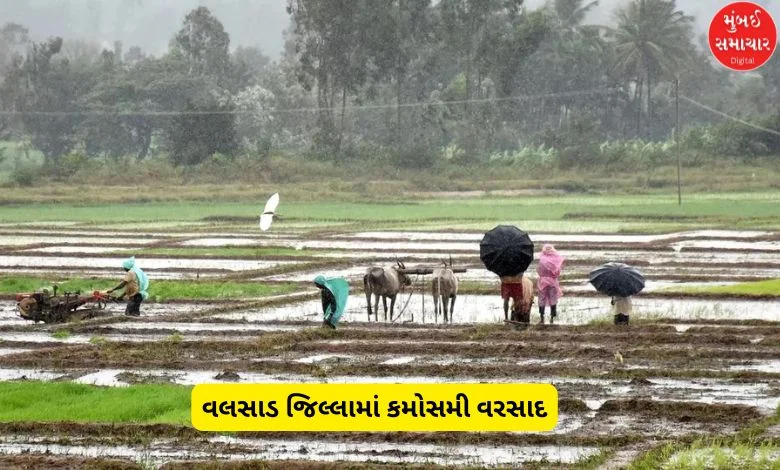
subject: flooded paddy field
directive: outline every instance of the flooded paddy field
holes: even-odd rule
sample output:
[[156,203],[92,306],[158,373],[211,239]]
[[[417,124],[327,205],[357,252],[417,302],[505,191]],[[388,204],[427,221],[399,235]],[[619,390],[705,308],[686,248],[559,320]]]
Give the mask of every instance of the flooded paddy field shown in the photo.
[[[166,258],[144,258],[144,267],[149,270],[160,269],[170,269],[174,268],[191,270],[200,269],[218,269],[234,271],[267,269],[291,263],[291,261],[234,260],[217,260]],[[105,258],[65,257],[0,256],[0,268],[11,267],[61,267],[108,268],[120,266],[124,258]]]
[[[143,303],[141,318],[124,317],[124,303],[109,304],[106,316],[68,324],[36,325],[18,317],[14,300],[0,301],[0,382],[68,382],[107,387],[158,384],[190,386],[200,383],[349,383],[536,382],[554,384],[559,392],[560,417],[556,429],[547,433],[241,433],[229,436],[199,433],[184,425],[110,425],[98,423],[0,422],[0,466],[46,467],[50,461],[66,467],[105,460],[132,468],[186,468],[194,462],[256,460],[303,469],[322,464],[345,464],[566,468],[603,456],[604,463],[677,439],[730,435],[772,417],[780,403],[780,301],[661,295],[661,289],[780,278],[777,232],[709,230],[648,235],[533,233],[537,254],[543,243],[554,243],[568,260],[562,280],[564,291],[554,325],[540,323],[536,304],[528,328],[506,326],[496,278],[479,264],[480,231],[419,232],[343,231],[304,224],[267,234],[236,224],[223,231],[213,224],[147,224],[137,232],[121,224],[103,227],[5,225],[0,233],[0,276],[121,278],[121,253],[134,254],[153,282],[161,279],[300,283],[300,292],[315,296],[262,302],[258,299],[213,299],[208,301]],[[408,265],[434,265],[449,256],[468,272],[459,275],[464,291],[456,300],[452,324],[434,323],[429,275],[415,280],[414,290],[400,293],[395,303],[395,322],[385,321],[380,301],[378,321],[368,321],[361,277],[370,264],[392,264],[396,256]],[[635,262],[648,278],[647,291],[635,297],[630,327],[612,326],[608,297],[597,296],[586,280],[589,270],[607,261]],[[347,276],[351,290],[344,316],[336,331],[322,328],[321,303],[310,283],[317,274]],[[222,249],[288,249],[267,257]],[[143,255],[147,247],[173,253]],[[215,256],[196,251],[213,248]],[[534,262],[528,274],[536,278]]]
[[[632,317],[638,320],[726,320],[730,319],[780,321],[780,302],[773,301],[673,299],[669,298],[656,299],[639,297],[634,301]],[[250,322],[263,322],[285,320],[294,320],[320,321],[321,302],[317,299],[284,305],[216,314],[214,318]],[[491,323],[495,324],[504,320],[503,303],[499,296],[495,295],[460,295],[456,298],[451,322],[456,324]],[[587,324],[594,321],[607,319],[610,307],[608,299],[571,295],[562,297],[559,303],[556,323],[567,325]],[[397,323],[414,322],[434,323],[433,300],[429,292],[425,297],[418,292],[411,295],[398,296],[393,313]],[[342,317],[343,322],[364,322],[368,320],[366,295],[356,294],[349,297],[347,307]],[[539,320],[539,313],[535,308],[532,312],[532,321],[536,324]],[[381,300],[379,306],[379,319],[384,320],[384,309]],[[438,322],[443,323],[442,313],[438,317]],[[390,306],[388,301],[388,319]]]
[[[0,381],[65,381],[109,387],[125,387],[136,384],[261,383],[374,383],[517,382],[552,383],[558,388],[560,413],[557,427],[551,432],[537,434],[491,433],[241,433],[241,437],[223,437],[179,431],[176,427],[134,426],[133,436],[148,434],[147,446],[139,446],[122,426],[102,427],[99,434],[91,424],[6,424],[0,447],[5,454],[41,453],[82,458],[119,458],[160,466],[178,461],[220,459],[296,460],[323,462],[437,463],[443,465],[516,466],[546,462],[554,467],[571,465],[603,451],[617,452],[640,442],[649,444],[666,439],[729,434],[772,415],[780,403],[780,371],[777,323],[760,326],[722,324],[723,334],[692,328],[682,333],[670,326],[633,326],[629,332],[610,327],[538,326],[522,331],[495,326],[480,329],[472,326],[398,328],[391,325],[363,323],[345,326],[335,332],[314,326],[284,331],[253,330],[242,337],[222,337],[218,327],[208,333],[176,341],[127,329],[122,335],[105,336],[98,342],[2,348],[0,356]],[[765,369],[739,368],[747,363],[764,364]],[[621,364],[612,357],[617,350],[624,356]],[[753,343],[755,335],[774,340]],[[67,441],[62,441],[63,426],[67,426]]]

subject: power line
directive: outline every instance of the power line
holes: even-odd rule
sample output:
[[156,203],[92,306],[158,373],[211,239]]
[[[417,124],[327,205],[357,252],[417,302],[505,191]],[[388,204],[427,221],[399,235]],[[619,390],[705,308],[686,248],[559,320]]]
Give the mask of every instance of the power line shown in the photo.
[[[552,98],[562,98],[579,96],[611,94],[622,91],[618,88],[608,88],[606,89],[584,90],[578,91],[531,95],[521,95],[508,97],[444,101],[418,102],[403,103],[399,105],[393,104],[387,104],[347,106],[343,109],[347,110],[387,109],[444,106],[463,104],[501,102],[514,101],[518,102]],[[0,115],[7,116],[41,115],[46,116],[68,116],[72,115],[87,116],[171,116],[194,115],[231,115],[254,114],[254,111],[231,110],[221,111],[128,111],[122,112],[90,110],[92,111],[0,111]],[[271,113],[297,113],[331,111],[341,111],[341,107],[319,107],[275,109]]]
[[737,122],[755,129],[775,135],[780,136],[780,132],[775,130],[770,129],[760,126],[722,112],[705,105],[685,96],[681,95],[680,94],[680,98],[684,99],[694,105],[711,112],[731,120]]
[[[612,94],[623,91],[619,88],[607,88],[542,94],[462,100],[419,102],[412,102],[399,104],[356,105],[343,107],[347,110],[392,109],[401,108],[434,107],[467,104],[504,102],[513,101],[519,102],[553,98],[563,98],[580,96]],[[90,111],[0,111],[0,116],[126,116],[130,117],[139,116],[197,116],[220,115],[252,115],[255,111],[232,110],[218,111],[111,111],[88,110]],[[760,126],[730,115],[698,102],[681,94],[680,98],[700,108],[728,119],[761,131],[780,136],[780,132]],[[341,111],[341,107],[308,107],[281,109],[275,109],[270,112],[277,114],[317,112],[328,111]]]

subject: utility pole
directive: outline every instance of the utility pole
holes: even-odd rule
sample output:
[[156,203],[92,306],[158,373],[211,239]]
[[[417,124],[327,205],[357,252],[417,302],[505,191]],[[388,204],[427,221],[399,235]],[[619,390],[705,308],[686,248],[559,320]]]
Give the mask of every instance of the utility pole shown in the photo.
[[681,197],[681,168],[680,155],[681,151],[679,145],[679,134],[680,130],[679,123],[679,79],[675,79],[675,102],[676,116],[675,139],[675,148],[677,156],[677,160],[678,198],[678,205],[681,205],[682,202]]

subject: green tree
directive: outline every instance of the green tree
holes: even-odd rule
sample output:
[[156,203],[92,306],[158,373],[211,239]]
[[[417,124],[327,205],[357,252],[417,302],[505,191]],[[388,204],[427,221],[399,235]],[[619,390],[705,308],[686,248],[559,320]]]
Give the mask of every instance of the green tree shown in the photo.
[[24,51],[24,47],[30,42],[28,29],[20,25],[13,23],[7,23],[0,30],[0,80],[1,82],[15,58],[17,56]]
[[615,67],[635,84],[635,103],[637,107],[637,135],[642,133],[641,122],[643,93],[646,89],[646,109],[649,116],[653,116],[652,97],[653,85],[664,79],[674,80],[685,67],[694,49],[692,41],[692,17],[677,9],[675,0],[634,0],[626,6],[616,10],[617,27],[610,30],[615,50]]
[[278,131],[274,114],[274,106],[276,99],[273,93],[259,85],[255,85],[246,88],[237,94],[234,98],[236,109],[242,112],[238,117],[236,124],[238,138],[245,150],[258,153],[263,156],[267,155]]
[[490,27],[484,37],[478,50],[481,64],[481,73],[492,77],[499,97],[507,97],[513,94],[517,85],[517,77],[522,66],[531,54],[535,52],[551,30],[549,18],[542,10],[520,15],[512,15],[508,18],[504,15],[497,15],[489,20]]
[[[609,70],[609,45],[601,38],[599,26],[582,23],[588,14],[599,2],[585,2],[581,0],[556,0],[547,6],[550,27],[538,51],[530,61],[522,75],[527,76],[530,83],[527,91],[542,94],[555,94],[569,92],[575,90],[599,90],[613,85]],[[536,131],[540,131],[543,126],[552,126],[559,130],[572,124],[572,113],[587,112],[596,116],[601,115],[605,123],[610,120],[608,97],[598,94],[575,97],[554,97],[544,98],[533,104],[535,118],[533,122],[526,124]]]
[[117,62],[116,53],[104,51],[99,67],[100,71],[100,80],[93,90],[82,99],[82,104],[86,109],[99,113],[88,118],[83,125],[87,153],[91,155],[106,155],[114,157],[134,153],[139,160],[147,156],[150,148],[153,130],[161,125],[162,120],[146,113],[159,110],[149,97],[146,89],[161,71],[156,70],[155,61],[147,60],[127,67]]
[[[777,103],[780,102],[780,55],[776,51],[768,62],[762,67],[758,71],[764,81],[767,92],[767,100],[769,103],[773,102]],[[779,46],[780,48],[780,42],[778,42],[775,47],[775,52]]]
[[152,79],[144,93],[157,106],[163,110],[176,113],[167,117],[162,125],[165,132],[165,142],[174,163],[178,165],[193,165],[201,162],[215,153],[232,155],[237,148],[235,133],[235,120],[234,109],[230,99],[231,78],[229,48],[229,37],[222,25],[205,7],[198,7],[185,17],[181,30],[176,34],[168,55],[157,62]]
[[[322,150],[338,153],[341,149],[345,128],[345,113],[348,94],[356,92],[368,79],[369,51],[367,45],[380,16],[385,0],[367,0],[357,3],[352,0],[288,0],[287,10],[293,22],[293,39],[297,57],[298,79],[307,91],[316,88],[318,108],[318,132],[315,136],[315,145]],[[336,102],[340,102],[340,125],[336,125],[337,117],[333,110],[339,107]]]
[[583,27],[583,23],[587,14],[600,4],[598,0],[588,1],[586,4],[584,0],[553,0],[553,7],[556,20],[556,27],[564,36],[573,37],[581,36],[583,32],[593,28]]
[[249,47],[239,46],[234,52],[231,57],[231,69],[236,88],[241,89],[247,86],[256,84],[266,67],[270,65],[270,58],[263,54],[263,53],[258,47]]
[[406,83],[413,65],[423,59],[433,38],[433,24],[430,12],[431,0],[389,0],[381,3],[375,11],[377,18],[373,34],[369,35],[368,40],[369,55],[374,66],[372,80],[376,83],[385,83],[393,87],[396,104],[395,141],[399,151],[405,142],[402,116],[402,112]]
[[[17,78],[7,77],[11,70],[16,69],[23,59],[22,53],[30,41],[27,28],[14,23],[7,23],[0,30],[0,111],[16,111],[16,95],[19,91],[20,85]],[[14,117],[0,116],[0,138],[7,138],[7,134],[15,127],[19,127],[18,122]]]
[[220,81],[225,79],[230,66],[229,45],[230,40],[228,34],[219,20],[213,16],[208,8],[201,6],[186,15],[182,27],[175,37],[175,47],[184,57],[188,65],[188,74],[192,76],[207,76]]
[[24,59],[15,61],[6,83],[14,90],[8,94],[12,96],[14,109],[23,112],[22,122],[33,146],[43,153],[47,164],[55,163],[59,157],[70,151],[76,143],[76,131],[84,117],[80,115],[79,99],[89,91],[94,85],[96,78],[91,69],[80,67],[71,67],[69,60],[56,57],[62,48],[63,42],[62,38],[53,38],[44,43],[33,43]]
[[158,78],[149,87],[147,91],[154,103],[164,110],[175,110],[178,114],[166,116],[161,125],[164,132],[164,141],[174,165],[196,165],[216,153],[232,155],[237,148],[235,133],[233,109],[228,92],[207,77],[190,77],[186,75],[167,75]]

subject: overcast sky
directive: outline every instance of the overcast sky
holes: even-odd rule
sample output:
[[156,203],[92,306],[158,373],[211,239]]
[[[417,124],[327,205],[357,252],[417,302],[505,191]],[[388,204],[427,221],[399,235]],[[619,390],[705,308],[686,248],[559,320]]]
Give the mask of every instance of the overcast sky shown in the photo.
[[[125,50],[135,44],[156,55],[166,51],[169,40],[179,28],[186,13],[200,5],[208,6],[224,25],[231,38],[231,47],[252,45],[260,47],[267,55],[277,59],[283,47],[282,33],[289,21],[285,8],[286,0],[0,0],[0,23],[15,22],[28,27],[35,41],[54,35],[70,38],[89,39],[109,48],[115,39],[123,42]],[[713,15],[730,1],[724,0],[678,0],[678,6],[687,13],[696,16],[697,34],[706,34]],[[614,7],[628,3],[628,0],[601,0],[599,7],[588,19],[589,23],[610,24]],[[776,22],[780,22],[780,1],[753,0],[769,10]],[[543,4],[546,0],[526,0],[526,4],[532,8]]]

